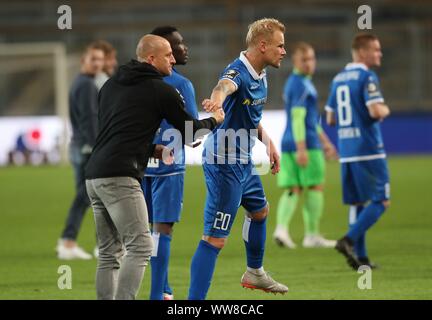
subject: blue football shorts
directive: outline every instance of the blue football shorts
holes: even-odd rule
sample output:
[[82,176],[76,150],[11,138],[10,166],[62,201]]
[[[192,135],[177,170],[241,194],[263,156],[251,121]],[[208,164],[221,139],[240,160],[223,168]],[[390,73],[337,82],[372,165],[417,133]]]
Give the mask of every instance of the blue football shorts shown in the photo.
[[259,212],[267,206],[267,201],[259,175],[256,174],[252,162],[245,164],[212,164],[204,163],[203,166],[207,190],[207,194],[204,215],[204,235],[221,238],[226,238],[229,234],[237,212],[240,206],[244,207],[246,211],[252,214]]
[[375,159],[366,161],[350,162],[341,164],[341,173],[343,192],[343,202],[347,204],[364,203],[368,201],[379,202],[390,199],[390,189],[389,176],[386,159]]
[[171,223],[178,222],[180,219],[183,203],[184,177],[184,173],[166,176],[146,176],[143,178],[141,186],[143,190],[148,210],[149,223]]

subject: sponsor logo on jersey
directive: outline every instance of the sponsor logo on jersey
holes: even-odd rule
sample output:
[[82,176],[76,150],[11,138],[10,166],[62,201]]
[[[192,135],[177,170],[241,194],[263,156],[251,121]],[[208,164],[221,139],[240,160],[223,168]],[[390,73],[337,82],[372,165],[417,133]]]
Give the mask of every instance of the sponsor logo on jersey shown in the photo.
[[267,101],[267,97],[263,97],[265,98],[257,99],[256,99],[252,101],[250,99],[246,98],[243,100],[242,104],[248,106],[257,106],[265,104]]
[[243,102],[241,103],[244,105],[249,106],[251,103],[250,99],[245,98]]

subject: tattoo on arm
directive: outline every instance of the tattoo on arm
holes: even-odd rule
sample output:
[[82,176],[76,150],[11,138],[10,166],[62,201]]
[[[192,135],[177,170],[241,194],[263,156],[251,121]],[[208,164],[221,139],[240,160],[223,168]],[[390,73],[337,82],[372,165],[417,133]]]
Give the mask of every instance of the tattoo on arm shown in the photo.
[[214,92],[218,91],[222,93],[227,96],[231,94],[236,90],[235,86],[231,83],[226,81],[219,81],[218,83],[213,90]]

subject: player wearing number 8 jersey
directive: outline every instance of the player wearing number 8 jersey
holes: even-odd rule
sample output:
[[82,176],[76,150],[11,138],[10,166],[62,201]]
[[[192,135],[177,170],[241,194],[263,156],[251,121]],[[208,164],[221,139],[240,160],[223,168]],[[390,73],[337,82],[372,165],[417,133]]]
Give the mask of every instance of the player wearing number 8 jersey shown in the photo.
[[326,108],[328,124],[337,124],[344,203],[350,205],[349,216],[350,229],[344,237],[337,242],[336,249],[346,257],[349,265],[356,270],[361,265],[375,266],[369,260],[367,253],[365,238],[367,229],[374,225],[389,205],[389,178],[382,136],[380,126],[380,122],[390,114],[388,106],[384,104],[384,99],[381,92],[377,75],[368,68],[373,67],[379,67],[381,63],[382,52],[378,38],[370,34],[362,33],[355,36],[352,47],[353,63],[349,63],[333,80]]

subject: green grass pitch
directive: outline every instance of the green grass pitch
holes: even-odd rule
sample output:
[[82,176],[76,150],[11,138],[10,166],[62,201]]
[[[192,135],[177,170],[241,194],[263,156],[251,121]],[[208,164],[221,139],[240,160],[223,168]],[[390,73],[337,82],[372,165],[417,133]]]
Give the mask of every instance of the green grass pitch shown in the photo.
[[[274,278],[288,285],[290,289],[289,294],[276,296],[262,292],[243,289],[239,283],[245,268],[245,253],[241,233],[243,218],[242,208],[238,213],[228,244],[219,256],[212,284],[208,295],[208,299],[432,299],[432,195],[431,191],[432,173],[432,158],[425,156],[420,157],[390,157],[389,162],[392,191],[392,206],[368,234],[367,238],[370,257],[382,266],[372,273],[372,290],[361,290],[356,286],[360,275],[347,267],[343,258],[332,249],[304,249],[288,250],[277,247],[271,238],[275,222],[275,211],[280,193],[274,176],[266,175],[262,179],[271,208],[268,223],[268,232],[264,265]],[[62,228],[73,193],[72,169],[67,167],[17,168],[0,168],[0,299],[95,299],[94,281],[96,261],[60,261],[56,259],[54,248]],[[202,233],[205,187],[201,167],[190,167],[187,172],[182,222],[175,227],[170,266],[170,280],[176,299],[186,299],[188,290],[190,261]],[[328,166],[325,212],[322,219],[321,232],[328,238],[339,238],[347,229],[347,208],[342,205],[338,164],[331,162]],[[79,244],[90,252],[96,243],[92,215],[90,210],[85,219],[79,238]],[[72,290],[60,290],[57,285],[59,265],[69,265],[72,269]],[[303,235],[303,225],[301,211],[297,210],[292,223],[291,232],[295,241],[300,245]],[[147,268],[138,299],[148,299],[150,272]]]

